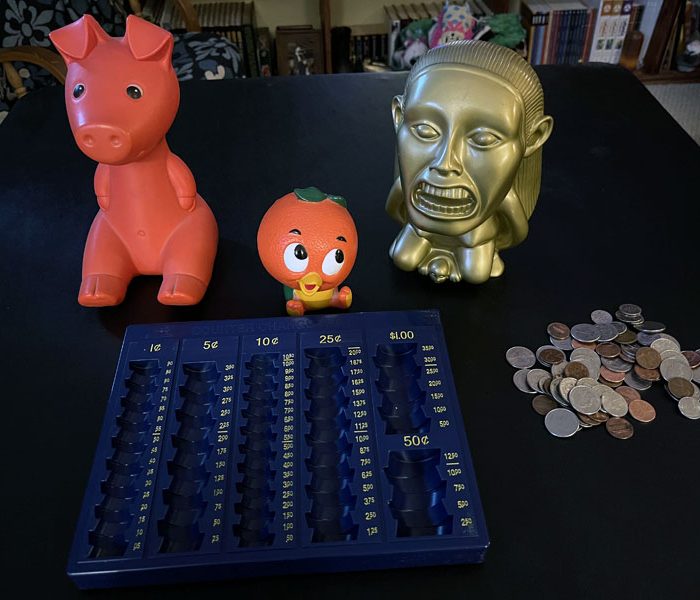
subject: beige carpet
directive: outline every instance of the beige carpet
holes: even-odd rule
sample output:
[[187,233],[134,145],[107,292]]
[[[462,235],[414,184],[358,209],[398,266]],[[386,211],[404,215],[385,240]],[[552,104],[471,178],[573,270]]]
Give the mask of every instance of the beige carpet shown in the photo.
[[647,84],[647,88],[672,116],[694,139],[700,145],[700,82],[691,84]]

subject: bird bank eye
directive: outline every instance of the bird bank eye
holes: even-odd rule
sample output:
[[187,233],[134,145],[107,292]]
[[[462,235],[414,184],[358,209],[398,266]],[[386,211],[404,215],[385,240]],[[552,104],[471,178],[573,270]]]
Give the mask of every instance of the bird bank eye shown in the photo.
[[344,262],[344,254],[342,250],[338,249],[332,249],[325,255],[322,265],[322,271],[327,275],[333,275],[339,272]]
[[284,262],[286,267],[292,271],[299,272],[306,270],[309,260],[307,251],[303,245],[296,243],[292,243],[287,246],[284,251]]

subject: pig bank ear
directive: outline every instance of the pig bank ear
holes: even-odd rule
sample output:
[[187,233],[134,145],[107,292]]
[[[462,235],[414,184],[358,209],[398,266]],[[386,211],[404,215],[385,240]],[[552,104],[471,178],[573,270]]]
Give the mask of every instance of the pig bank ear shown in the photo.
[[157,26],[152,24],[145,20],[132,15],[128,15],[127,19],[125,39],[133,56],[138,60],[147,60],[162,61],[170,64],[173,46],[173,39],[172,34]]
[[99,42],[103,42],[109,40],[110,38],[91,15],[85,15],[78,20],[66,26],[51,32],[49,37],[68,65],[72,62],[81,60],[88,56]]

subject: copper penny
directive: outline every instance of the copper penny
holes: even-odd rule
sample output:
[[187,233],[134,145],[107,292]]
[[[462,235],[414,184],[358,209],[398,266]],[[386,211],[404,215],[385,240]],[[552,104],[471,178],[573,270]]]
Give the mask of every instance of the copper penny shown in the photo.
[[694,388],[691,382],[685,379],[678,377],[670,379],[667,384],[669,393],[677,399],[680,399],[687,396],[692,396],[694,393]]
[[579,413],[575,413],[581,422],[585,424],[591,426],[597,426],[602,424],[602,421],[598,421],[594,420],[591,416]]
[[616,391],[626,399],[629,405],[632,401],[641,399],[639,392],[633,388],[628,386],[624,385],[617,388]]
[[566,359],[566,355],[561,350],[549,348],[548,349],[542,350],[539,354],[539,358],[546,363],[553,365],[558,364],[562,362]]
[[597,345],[595,350],[598,355],[605,358],[613,359],[619,356],[621,351],[619,346],[614,343],[606,342],[608,343],[602,343]]
[[653,406],[649,403],[641,399],[636,399],[629,403],[629,412],[632,417],[638,421],[645,423],[648,423],[652,421],[656,418],[656,412]]
[[658,369],[648,369],[644,368],[639,365],[634,365],[634,372],[640,380],[651,382],[657,381],[660,379],[661,375]]
[[583,364],[577,361],[573,361],[566,365],[564,372],[565,377],[572,377],[578,380],[589,376],[589,372],[587,367]]
[[636,333],[630,330],[628,330],[615,337],[615,341],[620,344],[631,344],[635,342],[637,338]]
[[661,363],[661,356],[657,351],[649,347],[641,347],[636,353],[635,358],[637,363],[642,367],[646,369],[657,369]]
[[574,349],[579,348],[585,348],[589,349],[594,350],[596,346],[596,343],[594,342],[589,343],[581,342],[572,338],[571,344]]
[[599,411],[588,417],[600,424],[604,423],[609,420],[610,416],[606,413],[602,411]]
[[542,395],[538,395],[533,398],[532,402],[532,406],[535,411],[540,415],[544,416],[551,410],[559,406],[554,400],[546,396]]
[[605,367],[600,367],[600,376],[609,382],[616,383],[621,383],[624,379],[625,373],[616,372],[609,369]]
[[623,418],[614,417],[605,422],[606,430],[614,437],[618,439],[628,439],[632,437],[634,433],[634,429],[632,424],[627,419]]
[[612,389],[614,389],[622,385],[622,382],[612,382],[608,381],[604,378],[601,375],[600,380],[599,380],[601,384],[606,386]]
[[684,351],[680,353],[685,357],[688,362],[692,370],[700,366],[700,354],[696,351]]
[[558,322],[553,322],[548,325],[547,329],[547,333],[553,338],[559,340],[563,340],[567,339],[570,335],[570,328],[566,325],[562,323]]

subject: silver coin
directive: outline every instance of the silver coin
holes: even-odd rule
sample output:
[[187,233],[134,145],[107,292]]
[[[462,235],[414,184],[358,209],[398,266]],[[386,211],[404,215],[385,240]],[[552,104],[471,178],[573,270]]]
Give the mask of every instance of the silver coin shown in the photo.
[[513,367],[517,369],[523,369],[533,367],[536,361],[535,354],[528,348],[520,346],[514,346],[507,350],[506,357],[507,362]]
[[529,372],[529,369],[522,369],[513,374],[513,382],[516,387],[521,391],[525,393],[531,394],[535,394],[538,392],[530,387],[527,382],[527,376]]
[[644,346],[649,346],[655,341],[660,338],[658,333],[653,333],[651,334],[640,331],[637,335],[637,339],[640,344]]
[[580,429],[579,420],[574,413],[567,409],[563,408],[556,408],[547,413],[544,420],[546,429],[555,437],[565,438],[573,436]]
[[571,337],[582,343],[591,343],[597,341],[600,337],[597,326],[592,324],[578,324],[571,327]]
[[618,333],[618,335],[624,333],[628,329],[626,325],[623,323],[619,321],[614,321],[610,324],[615,327]]
[[565,351],[570,351],[573,349],[571,337],[568,337],[562,340],[558,340],[554,338],[550,337],[550,341],[552,345],[558,349]]
[[696,384],[691,382],[692,387],[693,385],[694,392],[692,397],[697,399],[700,400],[700,389]]
[[598,385],[598,380],[590,377],[585,377],[578,380],[577,381],[577,385],[581,385],[589,387],[593,387],[597,385]]
[[645,321],[635,327],[639,330],[644,333],[650,334],[659,333],[663,332],[666,328],[665,324],[658,322],[649,321]]
[[551,370],[552,376],[555,377],[559,377],[563,376],[564,368],[565,370],[566,365],[568,365],[568,361],[565,360],[555,365],[552,365]]
[[624,303],[619,306],[619,311],[627,315],[631,316],[640,315],[642,312],[642,308],[635,304],[629,303]]
[[678,407],[681,413],[684,416],[690,419],[700,419],[700,402],[697,398],[691,397],[685,397],[680,399],[678,403]]
[[559,377],[554,378],[550,384],[550,394],[554,399],[557,403],[564,407],[568,407],[569,405],[567,400],[563,397],[559,391],[559,386],[563,378]]
[[633,325],[637,324],[641,324],[645,319],[640,315],[634,316],[627,315],[619,311],[615,312],[615,318],[620,321],[624,323]]
[[539,381],[545,377],[549,376],[548,372],[538,368],[534,368],[536,369],[532,369],[527,373],[526,378],[527,383],[530,388],[537,391],[541,391],[539,384]]
[[538,381],[538,387],[540,391],[544,394],[548,394],[549,387],[553,378],[548,374],[548,375],[542,378]]
[[568,397],[570,392],[577,384],[577,379],[570,377],[565,377],[560,381],[558,389],[560,394],[565,400],[568,404]]
[[614,340],[619,334],[617,328],[610,323],[597,324],[597,328],[599,335],[599,342],[608,342]]
[[591,388],[602,401],[603,396],[607,391],[611,389],[607,386],[603,384],[596,384]]
[[632,371],[626,373],[624,378],[625,384],[639,391],[643,391],[649,389],[651,386],[651,382],[647,381],[643,381],[636,377]]
[[677,339],[673,336],[665,332],[659,334],[660,337],[669,340],[675,344],[680,349],[681,346]]
[[569,392],[569,401],[572,407],[578,412],[582,414],[589,415],[593,414],[599,411],[601,407],[601,400],[596,394],[591,387],[581,385],[577,385]]
[[624,397],[612,389],[608,388],[602,395],[602,409],[613,417],[624,417],[628,412],[628,405]]
[[604,310],[598,309],[591,312],[591,319],[594,324],[608,324],[612,323],[613,319],[612,315],[608,312]]
[[693,375],[692,371],[686,362],[679,360],[681,359],[669,358],[661,362],[659,369],[661,374],[666,381],[676,377],[680,377],[687,380],[691,380]]
[[579,357],[587,357],[591,359],[599,359],[599,355],[593,350],[588,348],[577,348],[571,353],[570,358],[571,361],[575,361],[579,359]]
[[615,372],[621,373],[625,373],[631,370],[633,366],[633,364],[622,359],[618,357],[613,359],[601,358],[602,365],[608,369]]
[[687,363],[687,358],[680,352],[676,350],[665,350],[659,353],[662,361],[671,358],[677,359],[683,361]]
[[661,337],[650,344],[651,347],[660,353],[666,350],[671,350],[680,351],[680,346],[674,341],[664,337]]
[[594,359],[588,356],[579,356],[575,361],[585,365],[588,370],[588,376],[594,380],[598,380],[600,373],[600,368],[601,364],[599,356]]
[[700,383],[700,367],[697,368],[692,370],[692,381],[696,383]]

